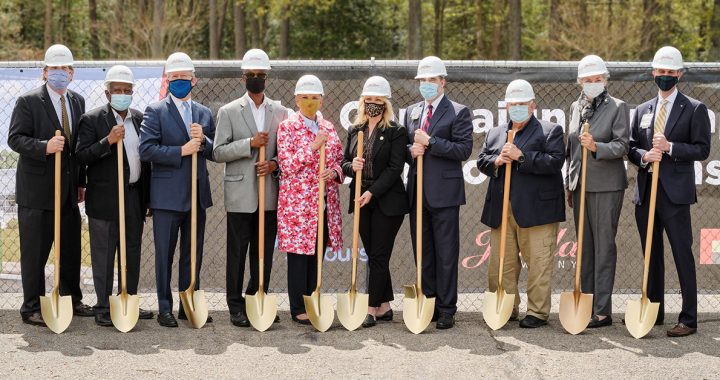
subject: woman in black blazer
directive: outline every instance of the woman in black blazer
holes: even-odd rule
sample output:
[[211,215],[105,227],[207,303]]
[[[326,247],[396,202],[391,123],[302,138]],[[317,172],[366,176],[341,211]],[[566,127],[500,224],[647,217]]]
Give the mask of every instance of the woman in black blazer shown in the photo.
[[[377,320],[392,321],[393,313],[389,303],[394,297],[389,267],[389,263],[395,239],[404,218],[409,211],[405,189],[401,176],[405,162],[407,140],[405,128],[397,125],[393,120],[393,110],[389,99],[391,95],[389,83],[384,78],[375,76],[368,79],[365,83],[358,107],[358,113],[353,126],[349,130],[342,166],[344,174],[353,178],[350,187],[350,200],[349,213],[354,212],[355,188],[355,171],[362,171],[361,195],[359,193],[360,215],[360,235],[368,258],[369,268],[369,282],[368,286],[369,300],[368,315],[363,324],[364,328],[374,326]],[[363,131],[365,136],[362,159],[357,158],[357,131]]]

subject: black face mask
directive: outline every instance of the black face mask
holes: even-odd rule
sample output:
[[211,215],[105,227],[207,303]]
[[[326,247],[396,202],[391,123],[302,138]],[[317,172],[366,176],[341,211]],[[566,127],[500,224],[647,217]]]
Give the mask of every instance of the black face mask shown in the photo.
[[247,78],[246,81],[246,88],[248,92],[255,94],[262,94],[265,88],[265,78],[251,77],[253,78]]
[[663,91],[668,91],[674,87],[678,82],[679,78],[675,76],[663,75],[665,76],[655,76],[654,80],[658,88]]
[[385,108],[385,104],[367,103],[365,103],[365,110],[366,114],[370,117],[375,117],[380,115],[384,112]]

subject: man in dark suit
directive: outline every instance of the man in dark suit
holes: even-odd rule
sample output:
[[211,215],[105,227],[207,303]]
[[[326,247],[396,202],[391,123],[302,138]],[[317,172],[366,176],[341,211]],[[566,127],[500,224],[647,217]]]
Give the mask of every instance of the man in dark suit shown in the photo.
[[[492,249],[488,272],[490,292],[498,288],[500,226],[502,217],[505,165],[512,165],[510,196],[510,206],[508,214],[507,243],[505,255],[503,285],[508,294],[515,294],[512,319],[517,319],[520,299],[518,292],[518,280],[521,268],[520,253],[528,268],[528,309],[526,317],[520,321],[520,327],[535,328],[547,324],[551,305],[551,279],[559,222],[565,221],[564,190],[562,172],[565,150],[563,129],[560,125],[536,119],[533,113],[536,108],[532,86],[525,80],[517,80],[510,83],[506,91],[505,100],[511,121],[507,126],[490,129],[476,164],[481,172],[490,178],[480,221],[491,228],[491,245]],[[513,143],[508,143],[507,136],[509,130],[516,131]]]
[[631,125],[629,160],[638,167],[634,198],[636,219],[643,249],[646,243],[646,235],[648,224],[649,198],[652,176],[657,174],[650,171],[653,162],[660,162],[659,177],[648,283],[648,295],[651,302],[661,302],[656,325],[664,324],[664,261],[663,230],[667,233],[679,278],[683,303],[678,323],[667,332],[667,336],[678,337],[694,334],[697,328],[697,295],[696,272],[692,249],[693,235],[691,224],[690,205],[697,202],[695,183],[694,161],[702,161],[708,157],[710,149],[710,123],[706,105],[679,92],[676,85],[682,76],[683,64],[682,55],[676,48],[668,46],[658,50],[653,61],[653,76],[659,91],[658,96],[638,106]]
[[[198,187],[197,244],[196,289],[199,289],[199,276],[202,260],[206,209],[212,206],[212,200],[206,159],[212,159],[213,143],[215,128],[211,110],[191,99],[191,89],[197,82],[194,72],[194,65],[186,53],[173,53],[168,58],[165,69],[169,83],[169,96],[148,106],[145,111],[140,133],[140,159],[152,163],[149,209],[153,209],[153,226],[156,255],[156,279],[159,307],[158,324],[167,327],[178,327],[172,312],[171,271],[178,236],[180,232],[179,289],[184,290],[190,285],[191,180],[192,153],[198,153],[197,171]],[[187,319],[181,304],[177,318]],[[207,322],[213,322],[209,316]]]
[[[86,166],[87,179],[86,208],[89,224],[93,277],[97,300],[94,308],[96,325],[112,326],[109,309],[109,297],[112,293],[115,256],[119,248],[118,178],[117,171],[117,143],[122,138],[124,151],[123,160],[126,240],[127,290],[129,294],[137,294],[143,228],[147,207],[149,191],[150,165],[139,160],[139,137],[142,112],[130,108],[133,90],[133,73],[127,66],[117,65],[108,70],[105,81],[107,104],[92,110],[81,117],[78,130],[77,157],[81,164]],[[150,311],[140,310],[139,319],[150,319],[154,316]]]
[[[78,204],[84,200],[84,170],[78,165],[74,151],[77,140],[75,134],[80,116],[84,113],[84,98],[67,88],[74,74],[72,53],[64,45],[53,45],[46,52],[43,73],[44,85],[19,97],[13,112],[9,128],[8,146],[20,155],[16,175],[16,200],[18,207],[22,277],[24,300],[20,310],[23,322],[35,325],[45,325],[41,315],[39,297],[45,294],[45,275],[44,270],[53,241],[54,177],[55,153],[61,152],[61,227],[60,295],[71,295],[74,315],[83,316],[93,316],[92,309],[81,302],[82,294],[80,287],[81,241],[80,230],[81,220]],[[56,131],[62,131],[62,136],[55,136]]]
[[[430,56],[420,61],[416,78],[420,83],[419,89],[424,100],[407,108],[404,124],[407,129],[410,143],[408,161],[411,166],[408,176],[407,187],[410,204],[415,204],[415,189],[416,175],[415,158],[423,154],[424,162],[423,227],[423,292],[430,297],[436,297],[437,329],[446,329],[454,327],[457,299],[458,264],[459,254],[459,208],[466,203],[462,165],[462,161],[468,159],[472,151],[472,124],[469,110],[466,106],[450,101],[444,94],[446,71],[444,64],[438,57]],[[413,247],[415,250],[416,207],[411,207],[411,230]]]

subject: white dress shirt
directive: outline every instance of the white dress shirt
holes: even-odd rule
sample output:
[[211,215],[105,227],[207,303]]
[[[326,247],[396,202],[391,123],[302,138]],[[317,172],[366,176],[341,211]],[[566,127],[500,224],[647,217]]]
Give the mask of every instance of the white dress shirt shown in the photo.
[[[61,95],[56,92],[46,84],[47,90],[56,113],[61,129],[62,127],[62,122],[61,99]],[[68,118],[69,126],[71,134],[74,134],[73,125],[73,119],[70,104],[69,98],[67,96],[67,90],[62,96],[66,97],[65,98],[65,102],[66,110]]]
[[255,102],[246,94],[245,96],[248,103],[249,103],[258,132],[265,132],[265,116],[266,104],[267,102],[265,97],[263,97],[263,101],[260,106],[256,106]]
[[139,143],[140,145],[139,137],[135,129],[131,114],[129,110],[128,111],[125,119],[123,120],[121,116],[113,109],[113,113],[117,124],[124,124],[125,133],[123,141],[125,154],[128,161],[130,170],[129,177],[129,183],[131,184],[135,183],[139,180],[141,173],[141,164],[139,152]]
[[427,117],[427,109],[428,105],[432,104],[432,108],[433,116],[437,109],[437,108],[444,96],[444,93],[438,96],[432,103],[428,103],[427,101],[423,102],[422,117],[419,127],[421,129],[425,124]]

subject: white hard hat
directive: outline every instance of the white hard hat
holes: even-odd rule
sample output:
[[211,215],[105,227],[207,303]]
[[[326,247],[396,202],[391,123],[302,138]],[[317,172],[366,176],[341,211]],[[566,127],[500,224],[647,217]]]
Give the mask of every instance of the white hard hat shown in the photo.
[[297,81],[294,93],[294,95],[305,94],[315,94],[324,95],[323,86],[319,78],[313,75],[304,75]]
[[446,68],[442,60],[435,56],[429,56],[422,59],[419,63],[415,79],[429,78],[432,77],[443,76],[441,77],[447,76]]
[[606,74],[610,74],[603,59],[596,55],[588,55],[581,60],[578,65],[578,73],[577,77],[582,78],[597,75]]
[[105,79],[104,83],[107,87],[108,84],[113,82],[126,83],[133,85],[134,83],[134,78],[133,73],[129,67],[122,65],[115,65],[108,70]]
[[519,79],[511,82],[506,89],[505,98],[505,103],[522,103],[534,100],[535,97],[533,89],[530,83],[525,80]]
[[71,66],[75,63],[71,52],[67,46],[60,44],[55,44],[48,48],[45,54],[44,63],[45,66],[55,67],[66,66]]
[[241,70],[271,70],[270,61],[268,56],[263,50],[259,49],[249,49],[244,55],[242,59]]
[[659,69],[680,70],[684,67],[682,55],[680,51],[674,47],[670,46],[666,46],[659,49],[656,53],[653,60],[652,65],[653,69]]
[[181,52],[177,52],[170,55],[167,60],[165,66],[165,72],[169,73],[181,71],[195,71],[193,63],[190,57],[185,53]]
[[391,98],[391,90],[389,82],[384,78],[380,76],[373,76],[368,79],[365,83],[362,91],[361,96],[380,96],[388,98]]

